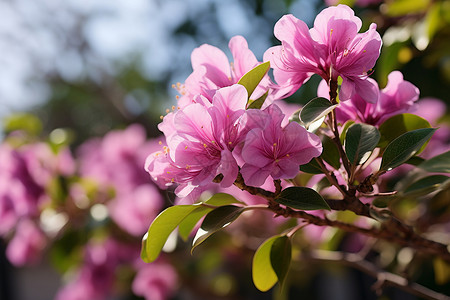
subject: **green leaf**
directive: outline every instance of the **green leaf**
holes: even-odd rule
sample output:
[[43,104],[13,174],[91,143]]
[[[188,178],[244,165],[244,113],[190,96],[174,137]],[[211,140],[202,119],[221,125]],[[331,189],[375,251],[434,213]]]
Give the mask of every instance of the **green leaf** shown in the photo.
[[186,242],[188,238],[196,224],[198,223],[200,219],[212,210],[213,208],[203,206],[199,206],[201,207],[198,207],[193,211],[186,217],[181,221],[178,227],[179,228],[178,232],[181,238]]
[[[204,206],[200,206],[188,215],[179,225],[179,234],[181,238],[186,242],[188,238],[193,229],[200,219],[208,213],[213,210],[213,208]],[[241,202],[231,195],[224,193],[217,193],[204,202],[206,204],[216,206],[222,206],[231,204],[235,203],[244,204],[246,203]]]
[[168,208],[162,212],[155,218],[150,226],[146,236],[144,236],[142,251],[146,252],[141,254],[141,258],[146,262],[152,262],[158,257],[167,239],[172,232],[188,215],[198,207],[198,205],[177,205]]
[[292,208],[303,210],[311,210],[324,209],[331,210],[327,203],[322,197],[322,196],[312,189],[305,187],[288,187],[281,192],[274,200],[278,203],[285,205]]
[[418,167],[429,172],[444,173],[450,173],[450,151],[448,151],[441,154],[431,158],[425,161],[418,165]]
[[245,203],[238,200],[233,196],[229,194],[223,193],[216,193],[210,198],[206,201],[204,203],[209,205],[218,206],[222,206],[236,203],[241,204],[245,204]]
[[405,113],[397,115],[391,117],[382,123],[379,127],[379,129],[381,136],[378,146],[382,148],[386,147],[393,140],[403,134],[410,131],[423,128],[431,128],[430,123],[426,120],[414,114]]
[[414,156],[412,157],[404,163],[406,164],[413,165],[413,166],[417,166],[424,162],[426,160],[422,158],[417,156]]
[[389,203],[390,202],[400,198],[399,197],[395,195],[391,195],[393,196],[386,196],[375,198],[372,202],[372,204],[376,207],[380,208],[384,208],[388,207]]
[[328,99],[320,97],[311,100],[303,107],[300,113],[300,119],[308,128],[311,123],[325,116],[334,109],[338,105],[333,105]]
[[243,75],[241,79],[237,83],[243,85],[247,90],[249,98],[260,82],[267,73],[270,67],[270,62],[266,62],[257,66]]
[[422,128],[405,133],[394,140],[387,146],[383,154],[382,159],[380,170],[383,171],[388,171],[402,164],[417,153],[420,149],[431,137],[436,130],[435,128]]
[[301,108],[297,110],[289,117],[289,122],[296,122],[302,124],[303,124],[300,119],[300,115],[299,115],[302,109]]
[[266,92],[266,93],[257,99],[255,100],[249,100],[248,104],[247,109],[260,109],[264,103],[264,102],[268,95],[269,91]]
[[377,129],[373,126],[366,124],[359,123],[355,123],[348,129],[345,140],[345,151],[348,158],[350,162],[354,165],[358,165],[364,163],[369,157],[374,148],[376,147],[380,138],[380,134]]
[[341,143],[344,144],[345,138],[348,130],[350,126],[354,124],[356,122],[352,120],[347,120],[342,127],[340,137]]
[[321,156],[326,162],[336,169],[340,169],[340,154],[336,144],[334,142],[329,136],[325,135],[323,135],[321,139],[322,141],[323,150]]
[[275,272],[272,266],[271,257],[271,252],[273,243],[281,236],[274,236],[265,241],[264,243],[259,246],[254,255],[252,263],[252,277],[256,288],[261,291],[265,292],[272,288],[278,280],[277,274]]
[[424,12],[429,8],[431,0],[417,0],[413,1],[407,0],[398,0],[386,3],[385,12],[389,16],[394,17],[407,15],[410,14],[414,14]]
[[279,282],[280,282],[281,288],[283,288],[284,281],[288,272],[291,260],[292,254],[292,248],[290,239],[286,236],[281,236],[275,240],[271,248],[270,258],[272,267],[276,274]]
[[320,166],[314,158],[310,161],[310,162],[304,165],[301,165],[299,169],[303,172],[313,174],[322,174],[323,172]]
[[207,214],[201,226],[194,239],[192,248],[191,253],[198,246],[202,243],[210,236],[214,233],[227,226],[237,219],[240,215],[245,209],[245,208],[235,206],[231,205],[224,205],[226,206],[221,206],[213,210]]
[[404,194],[408,196],[415,195],[419,196],[420,195],[425,195],[429,193],[437,190],[437,188],[450,178],[450,177],[443,175],[432,175],[420,179],[416,181],[410,185],[405,189]]
[[18,130],[22,130],[34,136],[39,135],[42,130],[42,123],[39,118],[31,114],[27,113],[17,113],[4,118],[4,128],[6,132],[10,132]]

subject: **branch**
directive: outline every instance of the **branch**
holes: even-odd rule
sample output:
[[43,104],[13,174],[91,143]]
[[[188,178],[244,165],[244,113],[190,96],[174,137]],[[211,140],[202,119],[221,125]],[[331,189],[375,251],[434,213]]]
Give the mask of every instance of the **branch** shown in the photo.
[[[415,249],[424,253],[438,256],[445,260],[450,262],[450,254],[446,245],[424,238],[416,233],[413,228],[404,224],[399,220],[392,217],[385,221],[380,228],[375,227],[369,228],[365,228],[338,221],[330,220],[327,217],[323,218],[309,214],[303,211],[295,210],[288,207],[281,207],[275,200],[277,194],[258,187],[247,186],[241,174],[239,174],[234,184],[239,188],[248,192],[253,195],[260,196],[268,200],[268,208],[274,212],[276,216],[282,216],[286,218],[295,218],[302,219],[308,223],[320,226],[329,226],[338,228],[348,232],[359,233],[371,237],[382,239]],[[331,208],[337,210],[345,210],[350,208],[363,216],[370,217],[369,207],[365,205],[354,196],[341,200],[327,200]]]
[[419,284],[413,282],[409,282],[407,279],[395,274],[382,270],[374,264],[366,260],[358,254],[327,251],[318,250],[306,254],[302,258],[315,260],[316,261],[338,263],[352,267],[361,271],[377,279],[377,281],[373,286],[378,295],[380,295],[384,286],[392,286],[397,287],[409,293],[422,298],[439,300],[450,299],[449,297],[429,289]]

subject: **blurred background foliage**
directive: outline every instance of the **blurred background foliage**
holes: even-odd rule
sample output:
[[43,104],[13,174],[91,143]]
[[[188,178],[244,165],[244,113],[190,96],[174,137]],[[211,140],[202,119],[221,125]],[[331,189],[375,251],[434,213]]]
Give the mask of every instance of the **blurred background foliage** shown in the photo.
[[[252,50],[260,60],[266,48],[279,43],[273,35],[273,25],[283,14],[290,13],[303,20],[311,27],[315,16],[327,5],[341,3],[351,5],[362,20],[364,32],[374,21],[383,39],[382,53],[372,75],[382,87],[386,84],[387,76],[393,69],[402,71],[405,78],[421,90],[421,98],[430,97],[438,98],[450,105],[450,0],[355,0],[323,2],[319,0],[228,0],[177,0],[95,1],[17,0],[0,2],[0,112],[4,134],[19,129],[26,130],[32,137],[49,137],[51,145],[71,144],[74,148],[93,136],[101,136],[113,129],[123,128],[133,123],[139,123],[145,127],[149,137],[159,136],[157,126],[163,113],[175,103],[176,92],[171,84],[184,81],[191,71],[190,56],[193,49],[205,43],[216,46],[230,55],[227,45],[230,38],[238,33],[246,38]],[[179,271],[202,276],[216,295],[232,293],[237,288],[242,294],[251,284],[248,272],[252,253],[246,253],[245,261],[233,261],[235,249],[225,249],[226,257],[199,249],[199,254]],[[319,78],[316,76],[287,101],[304,103],[315,96]],[[323,275],[311,283],[310,278],[303,281],[302,292],[307,294],[320,284],[331,279]],[[292,276],[304,276],[311,266],[293,266]],[[342,274],[338,276],[350,276],[362,282],[368,280],[353,273]],[[392,258],[386,258],[387,267],[396,258],[394,253]],[[270,294],[263,294],[257,299],[271,299]],[[227,269],[232,273],[222,272],[217,276],[217,269]],[[421,275],[425,278],[432,272],[427,269]],[[211,243],[221,243],[218,235]],[[192,282],[194,291],[199,282]]]
[[[21,0],[2,3],[0,38],[3,65],[0,75],[3,79],[0,85],[0,115],[4,117],[18,111],[31,111],[42,121],[45,134],[56,128],[70,128],[74,133],[74,143],[78,144],[91,136],[104,134],[109,130],[135,122],[143,124],[151,137],[158,134],[156,127],[160,115],[173,104],[176,93],[171,87],[172,83],[183,82],[191,70],[190,54],[194,48],[206,43],[219,47],[229,55],[227,47],[228,39],[237,34],[243,35],[259,59],[268,47],[278,43],[273,34],[273,26],[282,14],[292,13],[312,26],[313,17],[327,4],[320,1],[233,0],[226,3],[212,0],[129,1],[94,1],[64,1],[43,0],[32,2]],[[383,88],[390,72],[396,69],[403,71],[406,79],[419,87],[422,97],[436,97],[450,103],[450,1],[415,0],[367,1],[332,1],[352,5],[357,15],[363,19],[363,31],[374,21],[383,39],[383,50],[373,74]],[[304,102],[314,97],[318,78],[303,88],[289,101]]]

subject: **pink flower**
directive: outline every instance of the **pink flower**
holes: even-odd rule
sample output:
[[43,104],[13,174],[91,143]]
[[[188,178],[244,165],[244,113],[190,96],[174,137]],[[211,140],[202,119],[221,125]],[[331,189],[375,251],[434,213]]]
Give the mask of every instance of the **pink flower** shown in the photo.
[[299,171],[299,165],[309,162],[312,158],[320,155],[322,151],[320,139],[315,135],[308,132],[305,128],[301,127],[298,123],[292,122],[281,128],[281,124],[284,116],[279,108],[274,104],[263,110],[253,110],[251,113],[258,115],[250,118],[255,119],[261,118],[265,121],[264,125],[250,130],[246,137],[244,146],[242,150],[242,158],[244,162],[241,172],[247,185],[259,186],[263,184],[269,175],[276,179],[286,179],[295,177]]
[[28,219],[23,219],[17,226],[15,234],[12,240],[10,241],[6,250],[6,255],[11,263],[16,266],[21,266],[38,262],[41,258],[41,254],[46,245],[46,238],[43,232],[38,228],[34,222]]
[[[379,91],[379,97],[377,103],[374,104],[365,102],[359,94],[354,94],[349,101],[340,103],[336,110],[338,121],[343,123],[348,120],[358,120],[365,123],[373,125],[379,125],[389,118],[395,115],[407,112],[416,112],[415,102],[419,96],[419,89],[411,83],[404,80],[401,72],[397,71],[393,71],[388,76],[388,82],[385,88]],[[318,96],[327,97],[328,89],[325,82],[323,81],[319,84]],[[378,84],[374,80],[369,78],[368,80],[372,85],[372,89],[378,90]]]
[[[129,263],[138,256],[138,252],[128,246],[111,239],[100,242],[90,242],[85,249],[83,264],[77,272],[73,274],[75,277],[59,290],[55,298],[57,300],[98,300],[105,299],[114,293],[114,282],[116,278],[117,268],[124,263]],[[128,257],[128,261],[124,260],[126,254]]]
[[381,43],[381,36],[377,33],[375,24],[371,24],[369,30],[364,33],[358,33],[362,24],[361,20],[355,16],[353,10],[344,4],[336,7],[330,7],[325,9],[316,17],[313,28],[309,29],[305,23],[291,15],[285,15],[275,25],[274,34],[283,44],[270,48],[264,54],[264,61],[270,61],[274,71],[275,80],[282,86],[287,96],[293,93],[314,74],[318,74],[327,81],[331,80],[336,81],[340,75],[343,79],[339,96],[341,100],[348,100],[355,93],[359,94],[364,100],[373,103],[377,100],[377,96],[370,87],[370,82],[367,81],[367,74],[373,67],[380,53]]
[[132,290],[135,295],[141,296],[148,300],[161,300],[168,299],[175,290],[177,283],[177,275],[172,266],[168,264],[158,263],[151,264],[147,264],[139,269],[132,283]]
[[123,229],[132,235],[137,236],[142,236],[147,230],[152,220],[155,218],[162,208],[163,200],[156,186],[149,184],[142,184],[130,193],[126,193],[122,195],[117,195],[115,199],[108,204],[108,209],[113,220]]
[[[248,49],[248,45],[245,39],[241,36],[236,36],[230,39],[229,45],[234,61],[230,63],[225,53],[213,46],[205,44],[195,49],[192,53],[191,57],[193,72],[186,80],[184,85],[179,84],[177,87],[182,96],[179,100],[178,105],[182,108],[189,104],[195,102],[195,95],[202,95],[211,102],[216,90],[225,87],[230,86],[238,82],[243,75],[255,67],[260,64],[251,50]],[[269,89],[269,85],[273,85],[270,80],[267,74],[250,97],[256,99],[263,95]]]
[[234,149],[245,138],[245,130],[241,124],[241,117],[244,113],[247,100],[247,90],[242,86],[237,84],[232,86],[223,88],[217,91],[213,98],[212,103],[207,106],[197,103],[191,104],[175,112],[171,118],[163,121],[172,123],[167,126],[173,129],[171,135],[167,139],[167,146],[163,152],[154,153],[149,156],[146,163],[146,169],[157,182],[162,180],[168,184],[175,182],[181,184],[176,191],[180,197],[186,196],[198,187],[207,187],[218,174],[223,174],[221,185],[226,187],[232,185],[238,174],[238,165],[232,153]]
[[148,177],[142,167],[148,152],[155,148],[157,141],[147,141],[145,130],[141,125],[133,124],[128,127],[124,130],[114,130],[105,135],[102,139],[98,138],[89,140],[80,147],[78,154],[80,162],[80,172],[82,177],[86,177],[94,180],[102,186],[102,188],[114,187],[116,192],[125,193],[130,192],[141,184],[146,184]]

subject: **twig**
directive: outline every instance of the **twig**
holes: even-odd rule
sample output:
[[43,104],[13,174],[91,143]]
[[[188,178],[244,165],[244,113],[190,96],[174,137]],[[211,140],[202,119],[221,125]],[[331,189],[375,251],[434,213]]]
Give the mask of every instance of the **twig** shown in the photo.
[[358,254],[348,253],[318,250],[306,254],[300,259],[311,259],[316,261],[334,263],[344,264],[359,270],[377,279],[377,282],[372,286],[379,295],[385,286],[392,286],[397,287],[413,295],[427,299],[442,300],[448,300],[450,297],[434,291],[414,282],[409,282],[407,279],[395,274],[382,270],[374,264],[366,260]]
[[[401,221],[391,217],[385,222],[383,222],[381,228],[374,227],[370,228],[364,228],[350,224],[318,217],[299,210],[294,210],[288,207],[284,208],[279,205],[275,200],[276,194],[258,187],[247,186],[244,181],[243,177],[239,174],[234,184],[241,189],[245,190],[251,194],[260,196],[268,200],[268,208],[274,212],[276,216],[280,216],[302,219],[307,223],[322,226],[329,226],[341,229],[345,231],[359,233],[371,237],[383,239],[397,243],[403,246],[407,246],[422,252],[438,256],[447,261],[450,261],[450,254],[446,245],[424,238],[419,235],[410,227],[402,223]],[[356,210],[359,214],[370,217],[369,207],[360,202],[356,197],[351,199],[337,200],[329,200],[331,208],[338,210],[350,209],[352,211]]]

